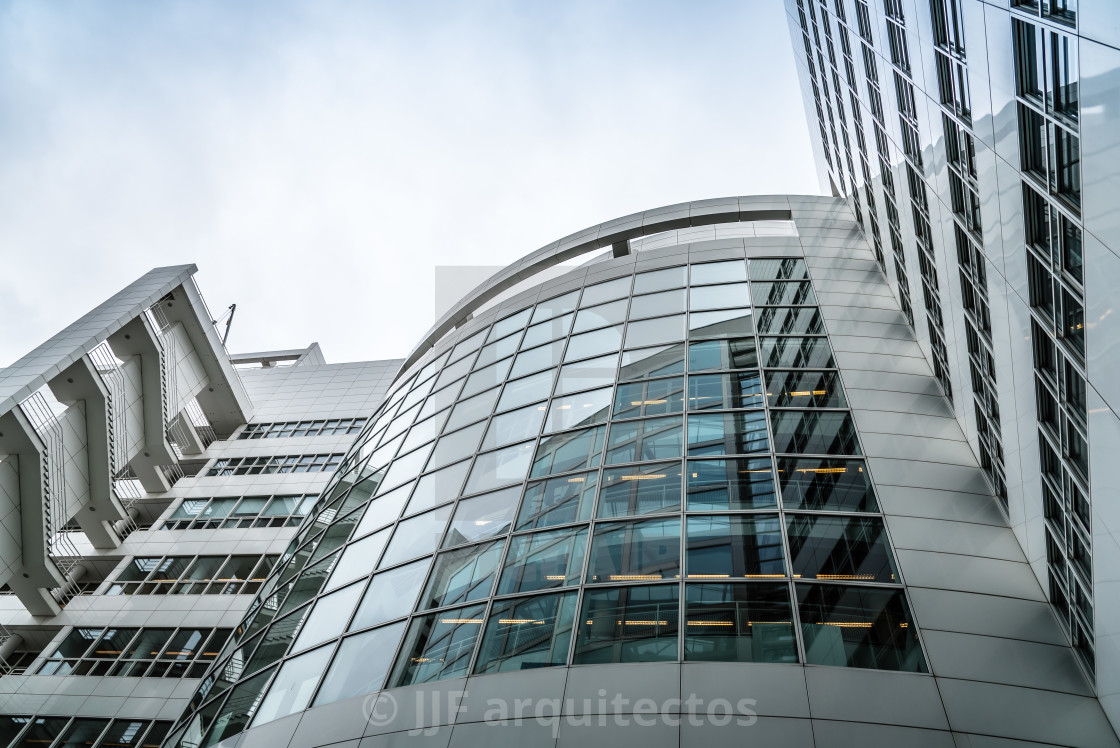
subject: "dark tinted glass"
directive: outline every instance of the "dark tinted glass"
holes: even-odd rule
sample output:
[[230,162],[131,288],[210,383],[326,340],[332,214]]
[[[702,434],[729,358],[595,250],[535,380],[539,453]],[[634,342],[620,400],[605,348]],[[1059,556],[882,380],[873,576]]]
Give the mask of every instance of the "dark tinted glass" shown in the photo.
[[686,562],[686,574],[689,579],[781,577],[785,572],[780,524],[777,514],[760,515],[714,515],[692,516],[687,519]]
[[791,367],[796,368],[832,368],[834,363],[827,339],[822,337],[786,337],[782,338],[762,337],[760,341],[761,348],[760,357],[763,366],[771,368]]
[[763,411],[739,411],[728,413],[694,414],[688,416],[688,452],[689,456],[728,454],[744,454],[768,450],[768,440],[766,430],[766,420]]
[[918,672],[927,672],[914,626],[902,591],[865,587],[822,584],[798,584],[797,591],[800,621],[805,642],[806,661],[810,664],[829,665]]
[[881,520],[877,518],[809,515],[787,515],[791,562],[795,576],[836,581],[897,582],[892,559]]
[[778,453],[793,453],[853,455],[861,454],[854,426],[847,412],[775,410],[770,412],[774,444],[774,451]]
[[767,393],[771,407],[799,407],[844,408],[847,404],[838,374],[830,371],[767,371]]
[[820,313],[816,307],[767,307],[759,310],[756,316],[756,326],[759,334],[775,334],[779,335],[802,334],[821,334],[825,332]]
[[731,584],[693,583],[686,585],[686,593],[684,658],[691,661],[774,662],[797,662],[796,644],[787,584]]
[[675,517],[670,519],[623,523],[605,523],[596,525],[593,539],[586,581],[590,583],[676,579],[680,574],[680,519]]
[[681,412],[684,406],[684,377],[669,378],[623,384],[617,386],[614,405],[613,418],[618,419],[662,415]]
[[667,584],[609,588],[585,591],[574,660],[575,664],[664,661],[675,661],[678,657],[678,638],[679,584]]
[[754,337],[745,337],[720,340],[708,340],[689,343],[689,372],[716,370],[758,368],[758,354]]
[[757,371],[743,371],[726,374],[702,374],[690,376],[688,398],[690,410],[710,410],[761,407],[762,403],[761,381]]
[[682,478],[680,461],[667,463],[656,463],[604,470],[597,511],[597,516],[602,518],[619,517],[680,510],[682,499]]
[[788,509],[813,509],[847,511],[879,511],[868,475],[862,461],[824,458],[779,458],[778,467],[783,506]]
[[689,511],[756,509],[777,506],[771,461],[769,457],[748,459],[689,460],[687,464],[687,507]]

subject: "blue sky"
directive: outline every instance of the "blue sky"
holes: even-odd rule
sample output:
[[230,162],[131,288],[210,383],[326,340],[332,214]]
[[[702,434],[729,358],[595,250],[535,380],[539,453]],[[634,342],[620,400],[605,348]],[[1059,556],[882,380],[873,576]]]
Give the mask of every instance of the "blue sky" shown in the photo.
[[735,194],[819,192],[781,3],[776,0],[413,2],[56,1],[8,0],[0,4],[0,316],[0,367],[11,362],[152,266],[197,262],[201,289],[216,312],[234,301],[239,305],[229,345],[234,352],[299,347],[318,340],[330,362],[403,356],[433,321],[433,268],[438,265],[503,265],[569,232],[624,214],[674,202]]

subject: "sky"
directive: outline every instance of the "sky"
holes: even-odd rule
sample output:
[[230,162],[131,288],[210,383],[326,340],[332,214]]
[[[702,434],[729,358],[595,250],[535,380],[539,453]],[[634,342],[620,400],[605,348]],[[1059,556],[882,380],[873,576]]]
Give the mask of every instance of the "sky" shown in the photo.
[[196,263],[198,284],[215,315],[237,303],[228,348],[233,352],[299,348],[319,341],[329,363],[405,356],[434,321],[434,268],[451,265],[504,265],[564,235],[618,216],[672,203],[738,194],[819,193],[782,5],[775,0],[479,0],[446,2],[150,0],[74,1],[0,0],[0,367],[8,365],[152,267]]

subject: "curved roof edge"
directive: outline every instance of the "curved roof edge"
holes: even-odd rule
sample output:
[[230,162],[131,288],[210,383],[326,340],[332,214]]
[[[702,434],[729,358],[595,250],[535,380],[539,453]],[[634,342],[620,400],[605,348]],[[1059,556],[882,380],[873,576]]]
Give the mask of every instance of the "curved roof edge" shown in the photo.
[[[415,363],[449,331],[469,321],[480,306],[520,282],[546,269],[585,254],[609,247],[616,247],[616,257],[629,254],[628,240],[672,230],[706,225],[766,220],[792,220],[793,209],[788,194],[716,198],[669,205],[613,219],[584,229],[542,247],[499,271],[467,294],[438,320],[404,361],[398,375],[405,372]],[[795,196],[796,200],[835,203],[837,198],[819,196]]]

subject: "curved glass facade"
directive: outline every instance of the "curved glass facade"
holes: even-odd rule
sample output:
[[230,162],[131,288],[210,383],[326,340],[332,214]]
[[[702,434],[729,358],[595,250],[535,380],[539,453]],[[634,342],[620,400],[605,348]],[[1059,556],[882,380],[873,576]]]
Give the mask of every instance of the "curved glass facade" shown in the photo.
[[800,258],[701,261],[638,271],[547,298],[495,320],[467,323],[404,373],[376,417],[366,426],[198,691],[169,745],[206,747],[254,726],[315,706],[385,689],[469,675],[592,663],[719,661],[810,664],[925,672],[926,664],[806,266]]

